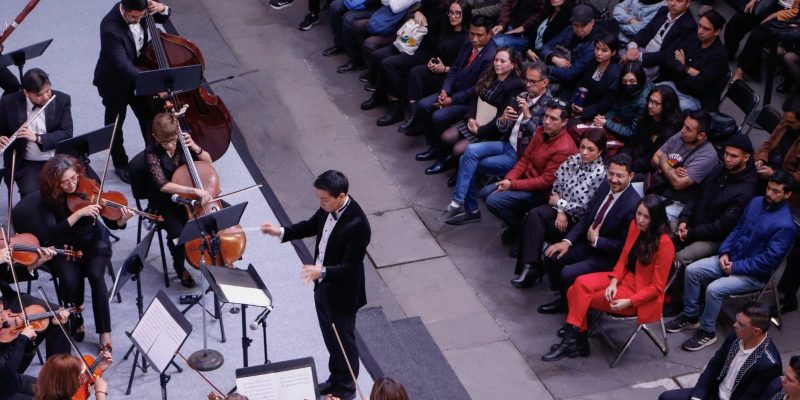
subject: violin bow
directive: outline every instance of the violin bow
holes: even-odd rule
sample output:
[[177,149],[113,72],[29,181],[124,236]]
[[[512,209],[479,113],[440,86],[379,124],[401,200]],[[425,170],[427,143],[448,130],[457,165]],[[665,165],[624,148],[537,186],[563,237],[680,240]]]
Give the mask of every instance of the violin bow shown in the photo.
[[[114,126],[112,130],[111,141],[109,145],[109,151],[105,163],[102,176],[99,185],[99,189],[95,205],[100,205],[103,189],[104,183],[106,179],[111,157],[111,148],[113,144],[117,131],[119,119],[119,115],[118,113],[115,119]],[[93,223],[96,223],[96,216]]]
[[30,0],[26,6],[23,9],[17,16],[13,22],[4,30],[0,36],[0,46],[10,35],[23,21],[27,16],[36,6],[40,0]]
[[364,395],[361,390],[359,386],[351,365],[348,358],[342,342],[337,329],[334,323],[330,323],[332,327],[338,343],[341,351],[344,356],[345,361],[347,365],[348,369],[357,391],[361,400],[366,400]]
[[181,351],[176,351],[175,354],[176,354],[194,371],[199,374],[202,379],[207,383],[217,392],[224,398],[225,394],[213,383],[200,371],[194,368],[190,362],[179,352]]
[[7,230],[0,226],[0,233],[6,244],[6,249],[3,250],[7,252],[9,268],[16,288],[17,299],[23,315],[23,319],[26,327],[30,326],[27,313],[21,299],[21,290],[14,266],[12,254],[12,246],[10,242],[11,226],[11,211],[13,203],[13,191],[15,175],[16,159],[16,149],[12,153],[11,174],[9,182],[8,205]]

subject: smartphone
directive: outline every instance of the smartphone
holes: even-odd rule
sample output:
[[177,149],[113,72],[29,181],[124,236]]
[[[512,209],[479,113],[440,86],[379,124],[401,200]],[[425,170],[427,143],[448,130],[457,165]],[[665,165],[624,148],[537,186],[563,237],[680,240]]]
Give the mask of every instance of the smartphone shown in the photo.
[[441,60],[437,57],[434,58],[432,58],[431,61],[433,64],[441,64]]

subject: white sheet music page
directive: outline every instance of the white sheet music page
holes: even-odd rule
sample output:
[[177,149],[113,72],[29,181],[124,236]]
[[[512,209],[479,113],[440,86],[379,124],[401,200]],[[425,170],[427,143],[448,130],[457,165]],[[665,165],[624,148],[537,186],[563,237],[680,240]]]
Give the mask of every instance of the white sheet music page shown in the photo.
[[313,375],[310,367],[304,367],[290,370],[238,378],[236,379],[237,391],[251,400],[312,400],[316,399]]
[[217,284],[220,288],[229,302],[239,304],[243,304],[260,307],[267,307],[271,305],[271,301],[266,295],[264,291],[259,288],[253,288],[229,285],[225,284]]
[[156,298],[147,310],[131,335],[145,352],[152,362],[154,367],[160,372],[165,370],[187,334],[169,313],[160,301]]

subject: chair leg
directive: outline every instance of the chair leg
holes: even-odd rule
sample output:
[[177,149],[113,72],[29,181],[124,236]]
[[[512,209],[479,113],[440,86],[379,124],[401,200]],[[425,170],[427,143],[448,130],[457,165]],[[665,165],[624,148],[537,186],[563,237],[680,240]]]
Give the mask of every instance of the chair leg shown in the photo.
[[610,365],[610,368],[614,368],[623,355],[625,354],[634,340],[638,333],[646,325],[638,325],[636,329],[632,333],[616,357]]
[[164,248],[164,244],[161,230],[157,230],[157,234],[159,242],[159,247],[163,271],[164,281],[166,287],[170,287],[169,277],[168,273],[166,260]]
[[659,349],[662,353],[663,355],[667,355],[668,350],[665,345],[666,344],[661,343],[661,341],[657,339],[655,335],[650,329],[648,326],[643,324],[642,328],[647,335]]
[[773,278],[772,285],[772,289],[775,299],[775,304],[777,315],[777,317],[772,319],[772,321],[776,326],[780,330],[782,330],[782,315],[780,298],[780,294],[777,288],[777,284]]

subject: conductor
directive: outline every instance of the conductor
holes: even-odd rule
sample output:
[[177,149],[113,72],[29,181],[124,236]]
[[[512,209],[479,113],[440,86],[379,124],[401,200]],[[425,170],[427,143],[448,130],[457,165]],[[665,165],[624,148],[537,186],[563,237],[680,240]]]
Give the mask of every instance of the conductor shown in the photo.
[[321,207],[309,219],[286,227],[280,227],[267,222],[261,226],[262,232],[277,237],[283,242],[316,236],[315,261],[313,265],[302,265],[301,278],[305,283],[313,282],[315,306],[323,338],[330,356],[329,363],[330,378],[318,386],[321,394],[330,394],[343,400],[354,399],[356,386],[349,374],[346,361],[338,345],[331,323],[335,324],[350,364],[357,378],[359,370],[358,351],[355,338],[355,323],[357,310],[366,304],[366,295],[363,260],[370,240],[371,230],[366,216],[356,201],[347,194],[349,186],[347,178],[340,171],[328,170],[317,177],[313,184]]

